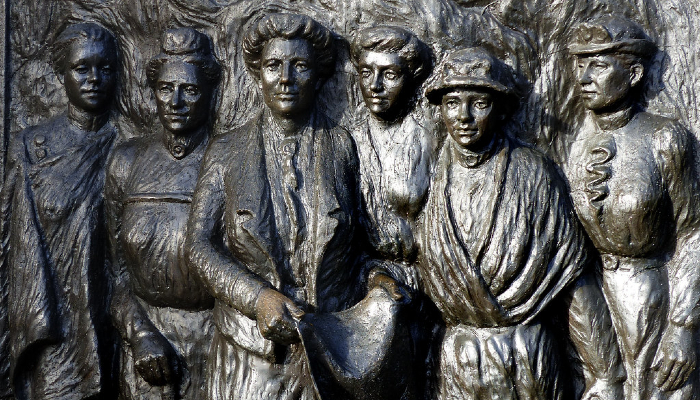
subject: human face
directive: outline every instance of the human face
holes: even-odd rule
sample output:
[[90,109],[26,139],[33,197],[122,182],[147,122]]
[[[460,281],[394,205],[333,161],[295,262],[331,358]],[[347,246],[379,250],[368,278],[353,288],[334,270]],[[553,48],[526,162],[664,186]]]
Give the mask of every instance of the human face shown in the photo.
[[314,55],[312,46],[304,39],[294,39],[290,40],[278,38],[274,38],[267,43],[262,53],[261,60],[261,71],[259,84],[263,95],[264,102],[275,116],[286,119],[294,119],[307,114],[311,109],[319,83],[316,69],[314,63]]
[[642,76],[637,77],[634,68],[626,68],[618,58],[612,55],[594,55],[592,56],[582,56],[577,59],[577,73],[582,102],[586,108],[596,113],[612,112],[622,108],[629,102],[629,94],[632,88]]
[[200,128],[206,121],[210,109],[211,95],[211,89],[202,75],[198,67],[190,63],[179,60],[171,60],[165,62],[161,67],[156,84],[154,89],[159,117],[164,127],[169,131],[181,135],[193,132]]
[[491,142],[494,134],[493,126],[495,119],[492,94],[486,91],[461,88],[456,88],[445,94],[442,99],[441,109],[444,122],[451,137],[459,146],[472,151],[478,151]]
[[394,53],[385,53],[370,51],[364,51],[360,56],[358,64],[358,70],[360,77],[360,85],[365,104],[374,115],[383,120],[391,120],[400,114],[408,99],[404,94],[404,87],[408,86],[409,78],[406,73],[406,67],[400,56]]
[[116,51],[112,46],[101,41],[83,40],[73,41],[67,58],[65,71],[60,77],[64,85],[69,102],[74,106],[89,113],[98,114],[107,111],[111,103],[116,85],[117,71]]

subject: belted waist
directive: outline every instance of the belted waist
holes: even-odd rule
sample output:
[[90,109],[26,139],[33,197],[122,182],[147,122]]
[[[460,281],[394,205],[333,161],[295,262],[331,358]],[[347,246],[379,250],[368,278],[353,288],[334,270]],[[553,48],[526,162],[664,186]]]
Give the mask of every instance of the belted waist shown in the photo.
[[661,258],[654,258],[636,257],[620,256],[609,254],[601,254],[604,269],[611,271],[619,270],[628,271],[638,271],[650,269],[656,269],[662,267],[665,261]]

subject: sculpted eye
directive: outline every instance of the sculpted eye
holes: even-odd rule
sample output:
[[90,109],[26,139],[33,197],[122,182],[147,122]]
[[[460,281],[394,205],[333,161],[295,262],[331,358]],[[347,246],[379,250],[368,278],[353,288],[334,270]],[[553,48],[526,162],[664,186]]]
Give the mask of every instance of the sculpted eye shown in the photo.
[[484,110],[490,107],[491,104],[490,101],[481,99],[483,100],[477,100],[475,101],[474,106],[475,108],[480,110]]
[[459,105],[459,101],[455,99],[446,99],[444,103],[446,107],[450,108],[448,109],[453,109],[458,107]]
[[195,86],[187,86],[183,89],[186,94],[191,96],[195,96],[200,94],[199,88],[198,88]]
[[400,78],[400,73],[391,70],[387,70],[384,75],[386,79],[391,81],[396,80]]
[[302,61],[299,61],[295,63],[295,67],[297,71],[302,72],[307,71],[309,68],[307,63]]
[[368,78],[371,77],[372,74],[370,70],[368,69],[363,69],[360,71],[360,75],[364,78]]
[[86,74],[88,73],[88,69],[87,66],[83,65],[79,65],[75,67],[72,69],[76,72],[80,74]]
[[280,66],[280,63],[275,61],[272,61],[265,64],[264,67],[267,71],[273,72],[278,70]]
[[173,92],[173,88],[172,85],[164,84],[162,84],[157,87],[157,89],[158,91],[163,94],[168,94]]

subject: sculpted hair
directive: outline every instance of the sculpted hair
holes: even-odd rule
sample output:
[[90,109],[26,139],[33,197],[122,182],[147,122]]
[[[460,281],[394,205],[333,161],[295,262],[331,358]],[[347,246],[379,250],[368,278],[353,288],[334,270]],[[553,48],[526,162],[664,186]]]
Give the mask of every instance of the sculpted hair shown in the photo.
[[81,40],[99,42],[103,42],[112,48],[115,51],[117,63],[119,59],[117,42],[113,34],[105,28],[95,23],[82,23],[69,26],[59,34],[51,47],[52,57],[51,63],[54,70],[57,74],[63,75],[66,70],[66,61],[69,56],[73,43]]
[[314,49],[315,65],[321,79],[325,80],[333,74],[335,67],[335,52],[333,46],[333,38],[331,32],[319,23],[308,16],[293,14],[271,14],[262,18],[249,29],[243,40],[243,57],[247,68],[250,74],[257,79],[260,79],[261,59],[262,53],[267,42],[272,39],[277,38],[290,40],[295,39],[303,39],[310,43]]
[[150,87],[154,88],[157,82],[162,66],[167,62],[173,60],[179,60],[194,65],[201,71],[207,82],[205,82],[213,87],[218,85],[221,73],[221,67],[214,56],[210,40],[208,36],[192,28],[179,28],[175,29],[170,29],[165,33],[161,53],[149,61],[146,70],[147,80]]
[[370,51],[382,53],[393,53],[398,55],[407,66],[415,81],[419,83],[429,75],[432,64],[432,57],[428,47],[411,32],[403,28],[390,26],[381,26],[364,29],[356,36],[351,44],[350,50],[350,54],[353,64],[357,69],[361,54],[366,51]]

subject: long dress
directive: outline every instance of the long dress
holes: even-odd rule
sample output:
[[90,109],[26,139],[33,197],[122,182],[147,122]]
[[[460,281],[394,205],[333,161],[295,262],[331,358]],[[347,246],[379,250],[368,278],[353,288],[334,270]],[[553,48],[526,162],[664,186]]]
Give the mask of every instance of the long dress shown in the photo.
[[[161,399],[165,396],[178,394],[182,399],[204,399],[204,375],[213,332],[213,323],[211,319],[212,298],[195,272],[190,270],[184,257],[184,244],[188,217],[199,168],[206,146],[206,140],[186,151],[184,145],[170,143],[167,147],[162,139],[134,139],[115,148],[110,162],[106,189],[108,221],[114,251],[112,259],[116,280],[111,310],[115,324],[125,340],[121,368],[121,397],[129,399]],[[162,334],[175,349],[185,369],[178,385],[152,386],[135,371],[133,351],[127,343],[136,335]]]
[[548,323],[549,307],[581,273],[588,260],[585,237],[572,212],[565,189],[551,163],[530,148],[515,146],[508,138],[498,139],[490,152],[475,155],[464,152],[449,136],[439,157],[435,178],[419,225],[421,252],[419,263],[425,290],[441,312],[447,326],[441,349],[438,394],[439,399],[563,399],[565,391],[560,372],[563,368],[557,346],[556,333]]
[[80,129],[65,114],[24,131],[9,153],[10,160],[6,182],[2,192],[3,208],[3,249],[2,270],[8,280],[7,307],[9,326],[9,358],[15,397],[19,399],[82,399],[102,394],[108,397],[115,392],[112,385],[116,346],[108,316],[109,282],[106,264],[106,237],[103,208],[104,165],[116,132],[108,121],[97,132]]
[[626,399],[690,399],[697,395],[697,372],[681,389],[671,392],[663,392],[655,385],[655,373],[652,366],[661,337],[669,324],[694,330],[700,320],[700,273],[698,267],[700,259],[700,184],[698,180],[696,151],[692,135],[676,121],[630,108],[597,120],[588,115],[573,144],[566,169],[577,214],[603,259],[603,289],[608,303],[627,371]]

